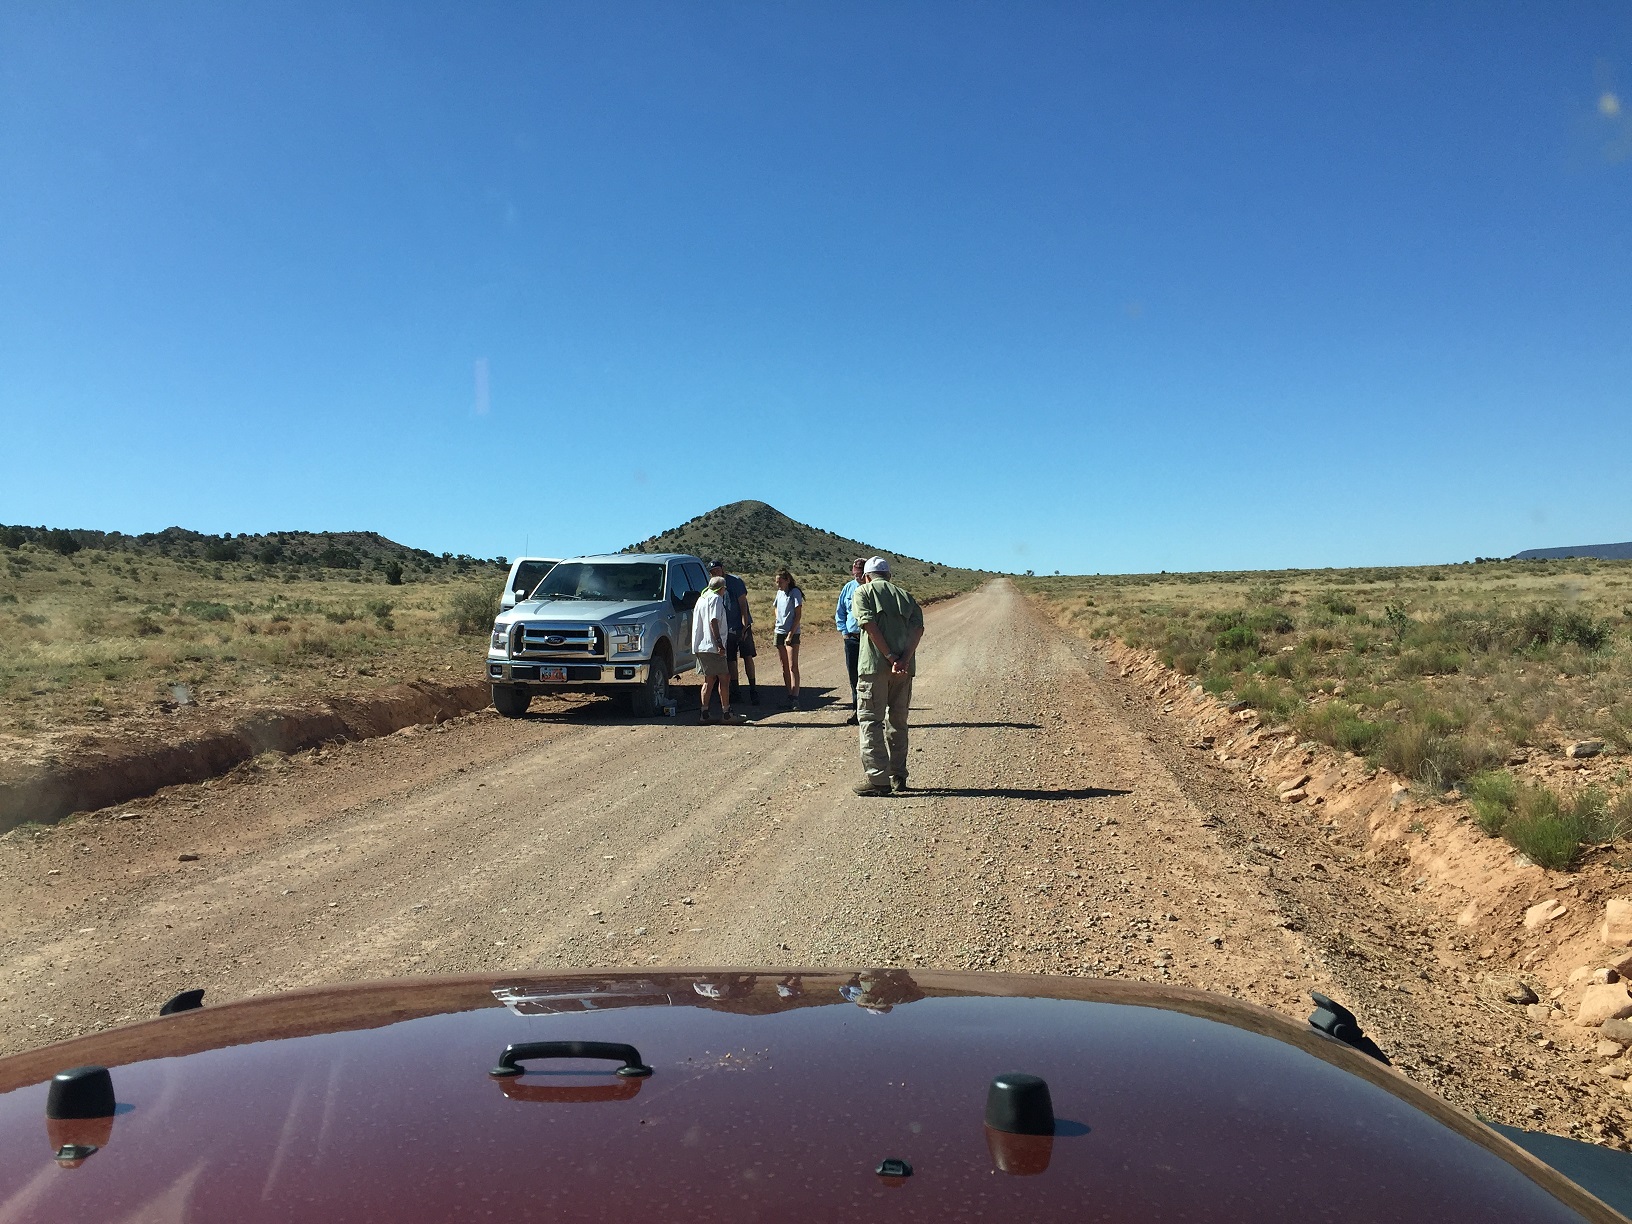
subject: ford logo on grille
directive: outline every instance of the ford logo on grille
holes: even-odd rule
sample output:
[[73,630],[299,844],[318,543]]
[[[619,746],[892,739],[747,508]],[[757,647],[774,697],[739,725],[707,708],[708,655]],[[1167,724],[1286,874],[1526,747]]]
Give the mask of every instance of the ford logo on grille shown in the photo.
[[558,646],[564,644],[565,639],[559,636],[550,636],[545,639],[546,645]]

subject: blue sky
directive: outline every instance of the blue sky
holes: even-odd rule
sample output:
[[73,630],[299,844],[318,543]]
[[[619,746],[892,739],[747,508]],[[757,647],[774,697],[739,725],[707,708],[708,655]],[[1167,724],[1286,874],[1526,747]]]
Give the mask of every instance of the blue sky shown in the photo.
[[0,521],[127,530],[374,529],[415,546],[485,555],[615,549],[736,498],[760,498],[801,520],[917,555],[990,569],[1098,572],[1430,562],[1632,537],[1632,5],[1615,4],[543,3],[424,5],[21,2],[0,6]]

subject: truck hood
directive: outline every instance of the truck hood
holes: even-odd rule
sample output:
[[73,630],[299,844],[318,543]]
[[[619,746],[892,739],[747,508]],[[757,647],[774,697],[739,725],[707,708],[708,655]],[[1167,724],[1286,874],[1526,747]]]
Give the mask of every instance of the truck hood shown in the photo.
[[503,618],[509,621],[522,620],[538,623],[598,623],[619,619],[640,619],[662,613],[668,606],[662,600],[635,603],[612,601],[558,600],[529,600],[519,603],[505,613]]
[[[206,1007],[0,1059],[0,1219],[210,1221],[707,1220],[1615,1221],[1617,1215],[1574,1183],[1384,1065],[1287,1018],[1209,993],[1094,979],[910,971],[752,969],[630,970],[511,977],[411,978],[341,989],[318,989]],[[105,1117],[47,1119],[47,1085],[54,1073],[95,1063],[110,1070],[116,1106]],[[1040,1076],[1052,1103],[1046,1126],[1022,1133],[999,1111],[993,1124],[994,1076],[1012,1084]],[[615,1043],[621,1053],[575,1044],[507,1051],[515,1043]]]

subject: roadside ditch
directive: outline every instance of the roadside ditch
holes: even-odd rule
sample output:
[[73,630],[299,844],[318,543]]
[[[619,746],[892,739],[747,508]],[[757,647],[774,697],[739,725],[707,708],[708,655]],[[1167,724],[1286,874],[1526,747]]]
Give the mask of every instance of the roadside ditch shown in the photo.
[[[1627,988],[1632,962],[1632,849],[1620,843],[1588,847],[1576,871],[1549,871],[1479,827],[1469,802],[1457,792],[1428,794],[1362,758],[1301,737],[1291,728],[1265,721],[1256,710],[1228,705],[1148,653],[1113,641],[1089,643],[1155,706],[1182,746],[1305,826],[1312,840],[1331,833],[1361,848],[1374,867],[1394,877],[1402,891],[1442,915],[1451,934],[1448,944],[1488,999],[1521,1014],[1531,1030],[1526,1038],[1545,1050],[1557,1047],[1594,1066],[1596,1074],[1632,1087],[1632,998]],[[1539,756],[1511,763],[1522,778],[1558,785],[1570,773],[1583,785],[1620,764],[1604,757],[1581,761]]]
[[386,735],[412,725],[440,723],[487,706],[491,695],[486,683],[448,685],[415,680],[363,696],[345,696],[294,706],[254,710],[229,718],[204,712],[204,720],[163,739],[149,733],[138,738],[96,741],[55,760],[9,768],[0,773],[0,834],[25,823],[51,824],[77,812],[99,809],[152,794],[165,786],[206,781],[266,752],[292,753],[330,742],[365,739]]

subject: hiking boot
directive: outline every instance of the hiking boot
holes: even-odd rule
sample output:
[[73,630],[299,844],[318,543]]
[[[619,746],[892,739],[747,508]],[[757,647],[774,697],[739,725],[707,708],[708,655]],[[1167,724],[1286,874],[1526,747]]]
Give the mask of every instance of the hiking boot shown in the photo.
[[749,721],[746,715],[725,711],[721,717],[720,722],[725,725],[744,725]]
[[904,776],[892,778],[893,789],[897,792],[904,792],[908,790],[908,779]]
[[713,720],[708,710],[705,709],[700,712],[698,722],[704,725],[711,724]]
[[851,713],[845,720],[845,725],[854,726],[859,725],[859,718],[855,713]]
[[869,780],[864,779],[853,786],[854,793],[859,796],[866,797],[887,796],[892,793],[888,786],[876,786]]

